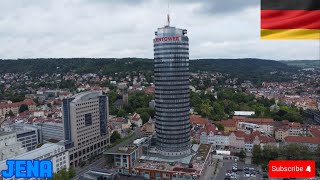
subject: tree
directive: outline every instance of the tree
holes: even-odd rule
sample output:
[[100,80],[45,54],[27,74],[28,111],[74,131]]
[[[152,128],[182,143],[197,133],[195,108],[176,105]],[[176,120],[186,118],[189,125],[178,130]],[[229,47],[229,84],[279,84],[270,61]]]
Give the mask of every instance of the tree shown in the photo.
[[70,166],[68,173],[69,173],[69,177],[70,179],[76,176],[76,174],[75,170],[73,166]]
[[21,113],[25,111],[28,111],[28,106],[24,104],[22,104],[19,108],[19,113]]
[[218,129],[220,131],[224,131],[224,126],[221,124],[215,124],[215,125]]
[[261,149],[260,145],[254,145],[253,149],[252,158],[253,163],[258,164],[261,162],[262,155],[261,153]]
[[61,169],[59,173],[61,177],[61,180],[69,180],[68,174],[65,168],[64,167],[62,170]]
[[8,114],[8,115],[12,117],[13,115],[14,117],[14,113],[10,110]]
[[117,117],[125,117],[126,116],[126,112],[122,109],[120,109],[117,113]]
[[147,122],[148,121],[150,116],[149,115],[147,112],[143,112],[141,113],[140,114],[140,118],[142,119],[143,123],[143,124]]
[[133,130],[136,126],[136,124],[132,123],[131,124],[131,129]]
[[120,139],[121,139],[121,135],[117,132],[119,131],[114,131],[110,137],[110,142],[113,143]]
[[194,138],[192,141],[192,144],[198,144],[196,140]]
[[246,152],[243,150],[241,150],[238,154],[239,158],[242,159],[242,160],[246,158]]
[[52,108],[52,107],[51,103],[49,103],[46,105],[50,108]]

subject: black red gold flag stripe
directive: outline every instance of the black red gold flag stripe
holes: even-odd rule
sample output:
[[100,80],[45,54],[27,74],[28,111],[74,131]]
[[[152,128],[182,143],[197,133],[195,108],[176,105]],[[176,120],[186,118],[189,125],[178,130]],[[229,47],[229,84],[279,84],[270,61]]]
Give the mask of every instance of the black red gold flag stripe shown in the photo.
[[261,38],[264,39],[320,39],[320,0],[261,0]]

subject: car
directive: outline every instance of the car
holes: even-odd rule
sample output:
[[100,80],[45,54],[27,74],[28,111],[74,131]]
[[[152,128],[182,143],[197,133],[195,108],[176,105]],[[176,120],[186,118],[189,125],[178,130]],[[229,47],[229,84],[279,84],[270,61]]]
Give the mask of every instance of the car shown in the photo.
[[229,176],[227,177],[231,176],[231,171],[229,170],[227,170],[225,174],[225,176]]
[[250,177],[250,173],[246,173],[245,172],[244,177]]
[[252,177],[256,177],[256,174],[254,173],[250,173],[251,178]]
[[246,167],[242,170],[247,171],[249,171],[249,169],[250,168]]
[[256,169],[252,168],[249,168],[250,171],[254,171]]

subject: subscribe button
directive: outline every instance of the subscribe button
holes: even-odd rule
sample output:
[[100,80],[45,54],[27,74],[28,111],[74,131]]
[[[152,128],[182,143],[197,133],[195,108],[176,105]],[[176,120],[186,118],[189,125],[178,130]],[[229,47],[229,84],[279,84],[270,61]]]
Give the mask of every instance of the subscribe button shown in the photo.
[[268,167],[269,171],[269,177],[272,178],[314,178],[315,176],[315,161],[311,160],[271,160]]

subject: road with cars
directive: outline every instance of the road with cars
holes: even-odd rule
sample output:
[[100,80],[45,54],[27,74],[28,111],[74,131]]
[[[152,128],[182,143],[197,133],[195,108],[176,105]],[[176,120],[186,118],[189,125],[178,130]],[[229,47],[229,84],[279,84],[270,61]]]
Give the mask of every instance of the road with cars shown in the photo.
[[227,179],[233,180],[235,179],[240,180],[263,179],[261,174],[257,172],[257,166],[250,164],[244,164],[244,162],[236,162],[236,163],[232,160],[223,160],[223,164],[221,168],[220,166],[220,170],[215,179],[220,180],[229,180]]

